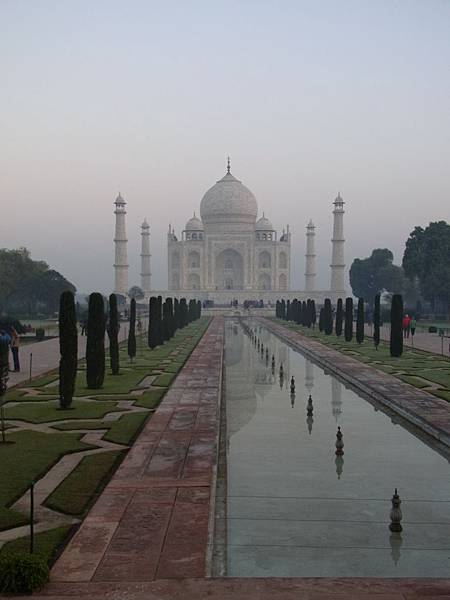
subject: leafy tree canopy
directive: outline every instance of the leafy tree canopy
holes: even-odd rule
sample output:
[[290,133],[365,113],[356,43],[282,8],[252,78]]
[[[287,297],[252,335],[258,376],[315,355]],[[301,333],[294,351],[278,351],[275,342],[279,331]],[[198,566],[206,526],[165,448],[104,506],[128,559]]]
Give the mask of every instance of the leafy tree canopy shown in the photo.
[[32,261],[30,253],[25,247],[13,250],[0,249],[0,314],[20,314],[33,315],[38,313],[45,314],[50,314],[58,311],[60,295],[66,290],[75,293],[76,289],[74,285],[67,280],[58,272],[49,268],[45,261]]
[[392,293],[401,293],[403,289],[405,280],[404,274],[402,268],[393,264],[393,255],[391,251],[386,249],[374,249],[370,257],[363,259],[355,259],[352,264],[350,270],[350,282],[353,293],[356,297],[362,297],[372,305],[376,294],[384,291]]
[[418,279],[423,297],[435,304],[436,301],[442,302],[448,309],[450,305],[450,225],[444,221],[430,222],[426,228],[416,227],[411,233],[407,241],[403,258],[403,268],[407,277],[411,279]]
[[132,299],[139,300],[144,298],[145,295],[142,289],[138,286],[132,286],[129,290],[128,294],[131,300]]

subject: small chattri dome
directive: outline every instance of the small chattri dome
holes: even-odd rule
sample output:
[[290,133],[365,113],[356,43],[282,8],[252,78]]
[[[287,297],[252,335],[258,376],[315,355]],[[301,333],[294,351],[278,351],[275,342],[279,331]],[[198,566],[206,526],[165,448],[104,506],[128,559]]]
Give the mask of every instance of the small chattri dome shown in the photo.
[[196,216],[195,211],[194,214],[192,218],[187,221],[185,228],[186,231],[203,231],[204,227],[202,221],[197,217]]
[[265,216],[263,212],[263,216],[256,222],[255,229],[261,231],[261,230],[268,231],[273,231],[273,226],[271,222]]

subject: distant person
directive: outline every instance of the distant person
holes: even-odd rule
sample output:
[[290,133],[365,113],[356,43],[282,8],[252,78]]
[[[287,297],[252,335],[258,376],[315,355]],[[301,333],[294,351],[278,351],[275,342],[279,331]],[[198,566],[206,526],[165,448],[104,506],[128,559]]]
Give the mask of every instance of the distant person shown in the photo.
[[20,337],[15,328],[11,326],[11,340],[10,345],[13,358],[14,372],[20,372],[19,352],[20,342]]
[[410,327],[410,322],[411,320],[408,314],[405,314],[404,318],[403,316],[402,328],[403,326],[403,332],[404,338],[405,338],[409,337]]
[[4,329],[0,329],[0,351],[2,355],[2,358],[5,357],[5,360],[8,366],[8,371],[9,369],[9,350],[11,342],[11,337]]
[[410,321],[410,327],[411,335],[413,336],[415,335],[416,325],[417,327],[417,322],[415,318],[413,316]]
[[86,335],[86,322],[87,321],[83,320],[81,322],[80,320],[81,332],[81,336]]

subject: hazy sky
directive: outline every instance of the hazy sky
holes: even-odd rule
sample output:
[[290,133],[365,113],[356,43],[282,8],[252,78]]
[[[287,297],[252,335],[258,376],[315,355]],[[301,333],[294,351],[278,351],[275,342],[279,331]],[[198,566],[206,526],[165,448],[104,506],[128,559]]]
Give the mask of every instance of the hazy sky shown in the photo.
[[140,224],[145,216],[151,225],[153,286],[167,287],[166,232],[170,221],[178,234],[207,189],[225,174],[226,156],[231,155],[233,173],[255,193],[260,208],[279,230],[289,221],[293,235],[293,285],[303,287],[305,227],[310,217],[316,222],[320,287],[328,287],[329,274],[332,201],[339,190],[345,201],[346,262],[368,255],[374,247],[390,247],[400,263],[405,239],[415,225],[450,217],[450,2],[446,0],[224,1],[0,0],[0,186],[1,192],[0,247],[27,246],[35,259],[44,259],[76,284],[80,291],[110,291],[113,285],[113,202],[119,189],[128,203],[130,284],[139,284]]

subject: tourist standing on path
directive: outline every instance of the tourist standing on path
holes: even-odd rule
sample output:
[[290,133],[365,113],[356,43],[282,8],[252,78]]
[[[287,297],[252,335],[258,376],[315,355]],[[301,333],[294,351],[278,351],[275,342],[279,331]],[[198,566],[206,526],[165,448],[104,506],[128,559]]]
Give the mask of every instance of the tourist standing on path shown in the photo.
[[14,327],[11,327],[11,350],[13,358],[14,372],[20,372],[19,351],[20,343],[20,339],[19,335]]
[[410,323],[411,319],[407,313],[403,318],[403,322],[402,324],[403,328],[403,332],[404,338],[405,338],[409,337],[410,329]]
[[417,322],[415,318],[413,316],[410,321],[410,327],[411,335],[413,336],[415,335],[416,325],[417,327]]

